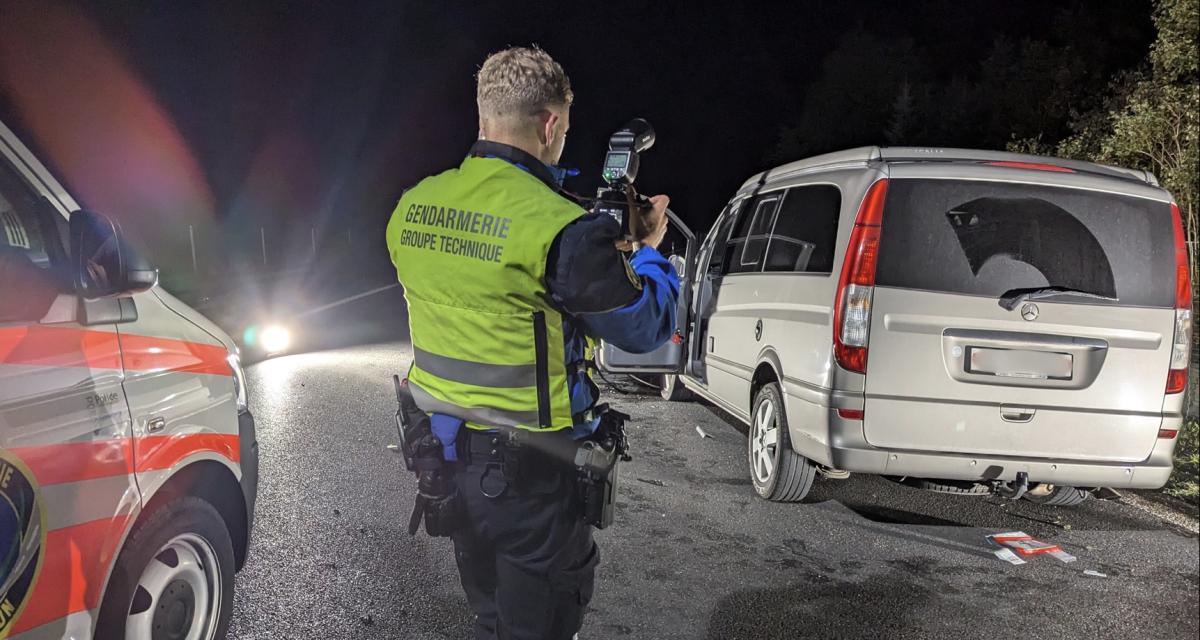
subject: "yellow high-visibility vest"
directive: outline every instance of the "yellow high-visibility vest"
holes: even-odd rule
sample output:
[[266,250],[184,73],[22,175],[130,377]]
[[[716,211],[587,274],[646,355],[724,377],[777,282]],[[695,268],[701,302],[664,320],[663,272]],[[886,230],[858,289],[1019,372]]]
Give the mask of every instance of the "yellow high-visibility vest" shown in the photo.
[[473,429],[512,427],[536,430],[559,430],[572,426],[561,314],[549,304],[545,280],[547,256],[553,240],[565,226],[586,212],[578,205],[565,198],[535,176],[500,158],[469,157],[458,167],[425,179],[403,195],[386,228],[387,244],[407,301],[414,362],[408,378],[415,399],[422,410],[460,417]]

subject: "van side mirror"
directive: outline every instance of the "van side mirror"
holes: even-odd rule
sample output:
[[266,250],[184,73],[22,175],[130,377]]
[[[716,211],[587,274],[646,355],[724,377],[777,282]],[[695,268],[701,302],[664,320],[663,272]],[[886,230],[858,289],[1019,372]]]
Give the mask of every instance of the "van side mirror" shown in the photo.
[[76,293],[86,300],[127,296],[148,290],[158,283],[158,271],[130,247],[118,223],[103,215],[92,211],[81,210],[72,213],[69,222],[71,253],[71,262]]

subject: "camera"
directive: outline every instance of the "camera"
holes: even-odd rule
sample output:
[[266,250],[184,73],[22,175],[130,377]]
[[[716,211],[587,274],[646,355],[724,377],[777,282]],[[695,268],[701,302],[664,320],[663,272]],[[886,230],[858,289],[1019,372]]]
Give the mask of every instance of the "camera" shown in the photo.
[[610,215],[620,223],[622,238],[634,235],[632,216],[650,208],[649,200],[635,191],[632,185],[638,173],[640,153],[650,148],[655,143],[655,134],[652,126],[643,118],[634,118],[610,137],[602,175],[607,184],[598,190],[593,211]]

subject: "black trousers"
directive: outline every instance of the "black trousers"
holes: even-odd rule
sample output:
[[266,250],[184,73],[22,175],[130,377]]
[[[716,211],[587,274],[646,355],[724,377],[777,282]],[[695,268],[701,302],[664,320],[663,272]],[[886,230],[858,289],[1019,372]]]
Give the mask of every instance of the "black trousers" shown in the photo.
[[[593,594],[595,570],[600,556],[589,526],[580,519],[574,495],[574,479],[570,470],[549,468],[549,461],[522,473],[520,488],[507,482],[498,464],[475,459],[457,472],[456,481],[465,503],[466,524],[452,537],[462,584],[475,615],[475,640],[570,640],[581,628],[585,610]],[[484,494],[495,495],[501,487],[504,493],[493,499]]]

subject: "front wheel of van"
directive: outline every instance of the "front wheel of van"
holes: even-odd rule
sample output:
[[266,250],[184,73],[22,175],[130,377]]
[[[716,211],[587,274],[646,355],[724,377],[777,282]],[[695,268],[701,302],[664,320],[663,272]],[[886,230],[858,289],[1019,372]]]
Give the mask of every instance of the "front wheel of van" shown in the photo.
[[817,472],[816,466],[810,461],[792,450],[780,387],[777,383],[770,383],[763,386],[756,396],[749,433],[748,450],[748,461],[755,490],[762,497],[770,501],[785,502],[798,502],[805,498],[811,488]]
[[1037,495],[1026,492],[1023,497],[1035,503],[1047,506],[1061,506],[1066,507],[1079,505],[1088,499],[1091,495],[1090,490],[1067,486],[1055,486],[1049,493]]
[[208,640],[225,637],[232,609],[234,558],[232,541],[220,513],[207,502],[195,497],[179,497],[158,505],[135,524],[116,562],[99,614],[96,637],[101,640],[163,640],[181,638]]

